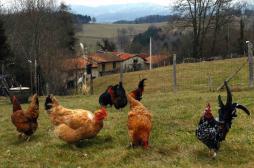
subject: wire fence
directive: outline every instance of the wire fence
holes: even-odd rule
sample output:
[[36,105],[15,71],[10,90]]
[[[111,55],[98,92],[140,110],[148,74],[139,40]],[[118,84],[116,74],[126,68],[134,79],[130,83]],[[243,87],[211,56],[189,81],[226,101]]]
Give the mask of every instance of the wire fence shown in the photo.
[[[247,56],[242,56],[244,57],[218,60],[206,61],[202,61],[198,63],[185,63],[177,64],[176,69],[176,90],[179,91],[189,90],[202,91],[219,91],[222,85],[225,80],[229,80],[233,90],[238,91],[248,88],[249,78],[249,71],[248,60]],[[173,65],[172,68],[172,88],[174,91],[174,80]]]

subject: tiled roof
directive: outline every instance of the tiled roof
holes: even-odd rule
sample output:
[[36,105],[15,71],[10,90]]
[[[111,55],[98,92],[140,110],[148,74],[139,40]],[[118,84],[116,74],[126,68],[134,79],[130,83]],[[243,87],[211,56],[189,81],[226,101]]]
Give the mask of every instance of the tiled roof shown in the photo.
[[121,58],[116,55],[112,53],[106,52],[108,53],[97,53],[90,55],[93,60],[94,61],[98,63],[102,63],[113,62],[120,62],[122,61]]
[[126,53],[121,53],[118,55],[121,59],[122,60],[127,60],[135,56],[134,54]]
[[[89,64],[89,60],[88,62],[87,58],[83,57],[79,57],[75,58],[71,58],[67,59],[63,62],[63,70],[68,71],[70,70],[85,69],[87,64]],[[94,62],[92,67],[95,68],[99,66],[95,63]]]
[[146,56],[142,54],[136,54],[126,53],[116,52],[112,52],[112,54],[116,55],[123,61],[127,60],[134,57],[141,57],[139,58],[145,59]]
[[150,55],[143,53],[139,53],[141,54],[137,54],[135,55],[144,59]]
[[[151,55],[151,60],[152,64],[156,64],[163,63],[165,61],[169,61],[170,57],[165,55],[153,55],[152,57]],[[146,63],[150,63],[150,56],[149,56],[145,58],[146,62]]]

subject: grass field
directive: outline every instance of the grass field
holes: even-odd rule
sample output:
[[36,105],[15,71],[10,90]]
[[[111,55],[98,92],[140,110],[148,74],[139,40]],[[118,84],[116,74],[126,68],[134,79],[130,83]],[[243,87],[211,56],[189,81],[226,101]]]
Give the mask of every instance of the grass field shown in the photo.
[[136,34],[141,33],[147,30],[147,29],[150,25],[161,26],[168,24],[166,23],[158,23],[154,24],[84,24],[82,27],[82,31],[78,32],[77,33],[76,35],[80,42],[86,43],[89,47],[91,49],[93,49],[95,46],[97,41],[99,41],[104,38],[115,39],[117,36],[117,30],[120,29],[124,28],[128,29],[129,28],[133,29]]
[[[142,102],[153,113],[153,128],[150,140],[151,149],[145,150],[140,148],[132,149],[128,149],[127,118],[128,106],[121,112],[111,108],[108,109],[109,115],[107,119],[104,123],[104,127],[96,138],[84,141],[78,149],[73,149],[64,142],[58,139],[53,135],[51,124],[48,117],[43,108],[45,97],[40,97],[40,108],[39,127],[29,143],[18,139],[16,131],[10,120],[10,116],[13,108],[6,98],[0,98],[0,119],[1,123],[0,132],[0,167],[69,167],[73,168],[82,167],[103,167],[142,168],[195,167],[253,167],[254,161],[254,141],[253,116],[248,117],[242,112],[238,110],[238,118],[234,121],[233,126],[228,135],[226,141],[221,144],[221,148],[216,159],[213,160],[208,157],[208,149],[195,138],[195,130],[201,113],[204,109],[207,102],[211,102],[213,113],[217,114],[217,98],[218,94],[222,94],[224,101],[226,94],[223,92],[209,92],[207,88],[207,78],[200,76],[201,73],[206,74],[209,68],[214,81],[212,85],[217,86],[230,74],[246,60],[244,59],[235,59],[229,60],[210,62],[206,62],[195,64],[182,64],[178,66],[178,92],[172,94],[171,80],[172,66],[161,68],[150,71],[143,71],[125,74],[124,77],[124,84],[127,91],[134,89],[138,82],[140,76],[148,78]],[[63,105],[69,108],[82,108],[91,110],[95,110],[99,107],[98,102],[98,95],[110,84],[117,83],[119,76],[116,75],[100,78],[95,80],[95,95],[91,96],[73,96],[57,97]],[[247,66],[229,83],[240,87],[237,92],[233,92],[233,98],[235,102],[245,104],[253,114],[254,108],[254,90],[247,87]]]

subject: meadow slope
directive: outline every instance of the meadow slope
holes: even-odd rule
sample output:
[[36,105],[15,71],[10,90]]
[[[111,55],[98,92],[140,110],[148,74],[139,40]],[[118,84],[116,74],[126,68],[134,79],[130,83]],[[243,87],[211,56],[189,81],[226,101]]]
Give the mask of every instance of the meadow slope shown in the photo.
[[[215,88],[239,66],[246,61],[246,58],[209,62],[205,62],[194,64],[182,64],[177,66],[178,70],[178,92],[172,93],[172,66],[155,69],[151,71],[143,71],[124,74],[124,84],[127,91],[130,91],[136,87],[140,76],[148,78],[142,102],[153,114],[153,128],[150,140],[151,148],[144,150],[140,148],[132,149],[128,149],[127,118],[128,106],[122,111],[118,111],[113,108],[108,108],[109,115],[107,119],[104,123],[104,128],[96,138],[84,141],[78,149],[73,149],[64,142],[56,138],[53,134],[51,124],[43,106],[46,97],[40,97],[40,108],[39,127],[29,143],[18,139],[16,131],[10,120],[10,116],[12,111],[12,107],[7,98],[0,98],[0,120],[1,124],[0,131],[0,163],[1,167],[86,167],[92,168],[95,167],[136,168],[197,167],[253,167],[254,163],[254,141],[253,116],[247,117],[243,112],[239,111],[238,116],[234,121],[233,126],[228,135],[226,141],[221,144],[221,148],[216,159],[213,160],[208,157],[208,149],[195,138],[195,130],[201,113],[204,109],[207,102],[211,102],[213,114],[217,113],[217,95],[221,93],[225,101],[225,91],[219,92],[210,92],[207,86],[207,74],[209,74],[213,80],[213,87]],[[108,85],[116,83],[119,79],[119,75],[114,75],[95,79],[95,94],[92,96],[85,96],[81,95],[71,96],[57,97],[61,104],[69,108],[83,108],[93,111],[99,108],[98,101],[99,94],[104,91]],[[246,65],[241,72],[231,81],[231,85],[237,89],[233,94],[234,101],[247,105],[251,112],[254,113],[254,90],[247,87],[248,69]]]
[[76,35],[77,38],[80,42],[88,44],[89,50],[91,53],[94,49],[96,45],[96,42],[101,40],[104,38],[114,39],[114,41],[117,37],[117,30],[125,28],[126,29],[132,29],[134,32],[136,34],[145,32],[149,26],[153,25],[161,27],[167,24],[166,22],[161,22],[163,23],[147,24],[83,24],[82,29],[82,31],[77,32]]

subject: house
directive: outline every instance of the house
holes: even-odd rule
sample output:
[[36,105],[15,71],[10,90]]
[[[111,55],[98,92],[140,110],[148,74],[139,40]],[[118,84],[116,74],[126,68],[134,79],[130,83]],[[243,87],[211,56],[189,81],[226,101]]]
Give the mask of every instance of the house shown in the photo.
[[[64,60],[62,68],[62,70],[65,74],[66,75],[65,79],[66,87],[67,89],[71,89],[76,87],[76,84],[79,78],[83,77],[84,73],[86,72],[86,68],[89,63],[90,65],[90,62],[87,57],[74,57],[76,58],[71,58]],[[92,67],[92,74],[93,78],[94,78],[99,76],[98,69],[98,64],[93,62]]]
[[150,55],[145,53],[144,53],[140,53],[135,55],[142,58],[145,60],[145,58],[146,58]]
[[107,75],[120,72],[121,61],[122,61],[118,56],[110,52],[97,52],[97,53],[90,55],[90,57],[93,61],[94,63],[95,61],[98,66],[97,71],[98,71],[98,75],[101,76]]
[[145,58],[146,62],[147,69],[150,65],[150,61],[151,59],[152,67],[154,68],[164,66],[166,66],[170,64],[170,59],[171,61],[172,56],[162,55],[152,55],[151,57],[149,56]]
[[145,59],[135,54],[123,53],[119,53],[117,54],[120,58],[122,62],[123,71],[125,72],[136,71],[145,69],[146,65],[145,63]]

